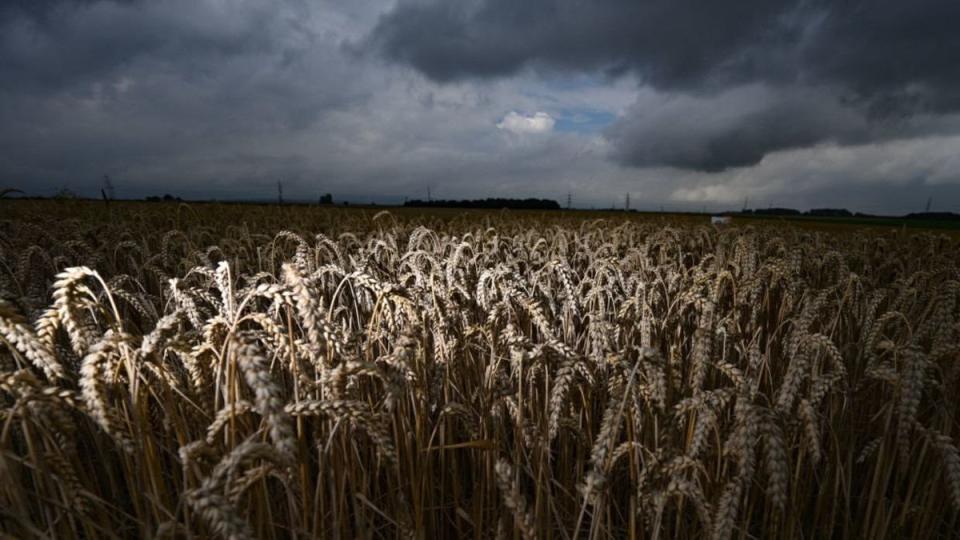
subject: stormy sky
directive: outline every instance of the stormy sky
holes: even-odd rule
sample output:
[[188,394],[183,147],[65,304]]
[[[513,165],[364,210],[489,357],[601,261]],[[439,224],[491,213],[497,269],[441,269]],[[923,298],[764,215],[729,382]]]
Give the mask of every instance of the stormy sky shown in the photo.
[[628,192],[634,207],[695,210],[769,206],[840,207],[876,213],[920,212],[931,198],[933,210],[960,211],[960,3],[953,0],[741,0],[735,3],[680,0],[260,0],[3,0],[0,4],[0,188],[18,188],[30,194],[51,195],[63,188],[96,197],[107,174],[122,198],[169,193],[192,199],[270,199],[281,180],[286,199],[314,200],[327,191],[342,201],[391,203],[432,194],[434,198],[545,197],[587,208],[620,205]]

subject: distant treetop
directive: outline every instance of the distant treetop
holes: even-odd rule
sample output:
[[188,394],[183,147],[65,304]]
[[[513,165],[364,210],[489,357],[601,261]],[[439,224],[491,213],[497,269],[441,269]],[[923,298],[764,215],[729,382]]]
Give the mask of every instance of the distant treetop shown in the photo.
[[503,209],[501,208],[518,209],[559,210],[561,206],[555,200],[530,198],[522,199],[490,198],[485,199],[467,200],[433,200],[429,201],[417,200],[406,201],[403,206],[408,207],[435,207],[458,208]]

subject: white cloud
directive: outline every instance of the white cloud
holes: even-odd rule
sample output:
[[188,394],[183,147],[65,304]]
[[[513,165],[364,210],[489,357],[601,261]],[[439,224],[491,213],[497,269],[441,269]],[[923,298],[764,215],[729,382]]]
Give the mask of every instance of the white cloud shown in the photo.
[[771,153],[755,166],[735,168],[716,174],[673,170],[670,182],[675,186],[668,196],[669,200],[679,203],[711,203],[733,205],[748,199],[751,206],[786,206],[801,209],[819,206],[846,207],[850,210],[883,213],[903,213],[920,211],[928,197],[932,197],[942,211],[954,210],[960,202],[960,162],[956,150],[960,145],[960,135],[935,135],[909,139],[857,145],[822,144],[809,148],[788,150]]
[[511,111],[496,125],[499,129],[518,134],[525,134],[529,133],[533,134],[546,133],[551,131],[555,125],[555,121],[547,112],[537,112],[530,116]]

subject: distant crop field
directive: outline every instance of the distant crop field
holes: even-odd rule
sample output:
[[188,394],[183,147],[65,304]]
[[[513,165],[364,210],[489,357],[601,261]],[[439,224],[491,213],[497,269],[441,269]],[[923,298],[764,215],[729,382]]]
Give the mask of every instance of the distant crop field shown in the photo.
[[960,221],[941,219],[908,219],[893,217],[832,217],[810,216],[770,216],[738,215],[737,219],[745,223],[778,222],[782,223],[786,222],[799,226],[818,228],[836,227],[841,228],[896,228],[909,229],[913,231],[932,230],[942,231],[948,234],[960,234]]
[[798,226],[793,223],[734,219],[732,226],[713,228],[705,217],[575,212],[347,209],[300,206],[0,200],[0,533],[19,538],[719,538],[956,538],[960,508],[960,244],[955,235],[884,228]]

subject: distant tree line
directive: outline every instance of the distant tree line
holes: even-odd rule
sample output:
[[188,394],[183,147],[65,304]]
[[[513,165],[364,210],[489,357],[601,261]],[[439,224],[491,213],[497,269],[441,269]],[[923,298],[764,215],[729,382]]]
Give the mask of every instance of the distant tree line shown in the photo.
[[179,201],[183,200],[179,197],[175,197],[169,194],[165,194],[162,196],[148,196],[144,199],[149,202],[160,202],[164,201],[166,202]]
[[960,221],[960,214],[949,212],[924,212],[922,213],[915,213],[907,214],[903,219],[930,220],[955,220]]
[[558,202],[553,200],[532,198],[522,199],[490,198],[485,199],[467,200],[432,200],[428,201],[418,200],[410,200],[405,202],[403,206],[408,207],[464,208],[493,209],[500,209],[505,208],[514,209],[557,210],[561,208]]
[[773,208],[761,209],[747,209],[741,213],[751,215],[776,216],[795,216],[802,215],[802,212],[795,209],[774,207]]
[[828,208],[818,208],[803,212],[790,208],[773,207],[765,209],[752,209],[745,210],[740,213],[751,215],[778,216],[799,216],[803,215],[821,217],[854,217],[853,213],[846,209]]

